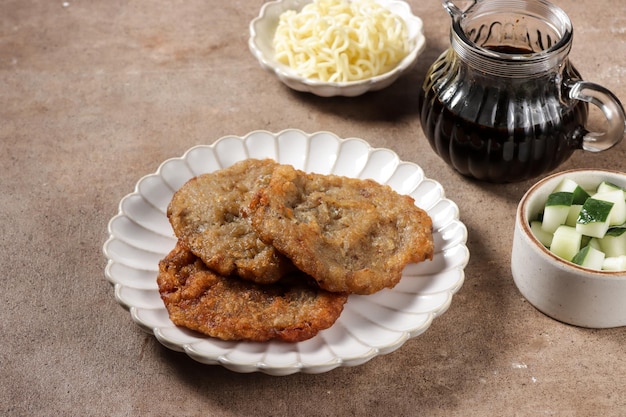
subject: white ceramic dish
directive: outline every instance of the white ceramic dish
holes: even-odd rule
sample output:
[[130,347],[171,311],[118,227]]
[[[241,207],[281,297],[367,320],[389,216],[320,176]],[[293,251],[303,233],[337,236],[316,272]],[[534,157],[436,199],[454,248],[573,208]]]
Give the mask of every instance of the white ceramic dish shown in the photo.
[[[464,269],[469,259],[466,228],[460,220],[457,205],[444,197],[444,190],[439,183],[425,177],[422,169],[416,164],[400,161],[395,153],[387,149],[374,149],[361,139],[342,139],[329,132],[307,134],[298,130],[286,130],[276,134],[264,131],[255,131],[243,137],[229,136],[221,138],[211,145],[201,145],[190,149],[182,157],[166,160],[156,172],[140,179],[134,191],[121,200],[118,214],[110,220],[108,228],[110,236],[102,249],[108,259],[105,276],[114,286],[116,300],[129,309],[133,320],[169,348],[184,352],[197,361],[208,364],[218,364],[237,372],[259,371],[274,375],[285,375],[297,372],[320,373],[341,366],[359,365],[378,355],[390,353],[426,330],[434,318],[445,312],[464,280]],[[330,173],[355,177],[368,177],[389,185],[399,192],[411,195],[419,206],[427,210],[433,220],[436,253],[433,260],[407,266],[402,279],[395,288],[366,296],[350,296],[340,317],[334,325],[308,341],[292,344],[277,342],[261,343],[225,342],[177,327],[170,320],[159,295],[156,280],[159,261],[174,247],[175,239],[165,213],[173,193],[189,179],[199,174],[227,167],[242,159],[267,157],[311,172]]]
[[249,48],[263,68],[274,74],[285,84],[292,89],[303,92],[308,92],[322,97],[339,96],[356,96],[361,95],[368,91],[375,91],[388,87],[413,66],[417,58],[425,48],[425,38],[423,32],[423,23],[421,19],[413,14],[409,6],[405,1],[397,0],[375,0],[380,4],[403,18],[407,25],[409,35],[410,51],[407,55],[393,70],[381,75],[360,81],[337,83],[329,83],[313,79],[308,79],[297,74],[287,65],[277,62],[274,57],[274,51],[272,43],[280,15],[287,10],[300,10],[312,0],[278,0],[267,2],[262,6],[259,16],[252,20],[249,27],[250,31]]
[[563,178],[570,178],[580,184],[583,188],[594,189],[601,181],[606,180],[622,187],[626,187],[626,174],[612,171],[589,169],[576,169],[558,173],[544,178],[530,188],[521,200],[517,208],[511,263],[512,273],[516,285],[524,297],[539,310],[551,317],[562,322],[588,328],[606,328],[626,325],[626,272],[616,272],[596,271],[584,268],[555,256],[536,239],[530,230],[529,221],[537,218],[538,213],[542,211],[547,197]]

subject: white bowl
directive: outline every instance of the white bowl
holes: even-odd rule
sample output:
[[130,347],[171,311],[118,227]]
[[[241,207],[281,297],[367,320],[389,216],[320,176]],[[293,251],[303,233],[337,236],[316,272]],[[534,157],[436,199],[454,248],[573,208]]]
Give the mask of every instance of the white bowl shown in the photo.
[[390,85],[415,64],[416,59],[423,50],[425,45],[425,38],[423,34],[423,21],[412,13],[410,7],[405,1],[387,0],[376,0],[376,2],[400,16],[406,23],[409,36],[410,50],[406,57],[392,70],[380,75],[365,80],[346,82],[327,82],[303,77],[294,72],[290,67],[275,60],[274,56],[273,39],[281,14],[289,9],[299,11],[312,0],[278,0],[265,3],[261,9],[259,16],[252,20],[249,26],[250,30],[249,47],[254,56],[258,59],[262,67],[275,75],[285,84],[292,89],[303,92],[308,92],[322,97],[341,96],[351,97],[361,95],[368,91],[380,90]]
[[516,215],[511,264],[514,281],[522,295],[539,310],[551,317],[565,323],[588,328],[608,328],[626,325],[626,272],[597,271],[582,267],[555,256],[536,239],[531,231],[529,222],[541,212],[548,196],[560,181],[565,178],[571,178],[584,188],[594,188],[604,179],[622,187],[626,187],[626,173],[595,169],[576,169],[562,172],[546,177],[530,188],[520,201]]

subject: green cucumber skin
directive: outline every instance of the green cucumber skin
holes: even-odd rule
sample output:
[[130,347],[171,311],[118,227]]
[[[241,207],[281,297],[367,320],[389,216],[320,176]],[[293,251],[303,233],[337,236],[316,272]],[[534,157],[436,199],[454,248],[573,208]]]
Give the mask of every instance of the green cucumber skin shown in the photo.
[[619,237],[620,236],[626,232],[626,227],[622,226],[614,227],[610,227],[605,236]]
[[605,254],[601,251],[589,245],[584,247],[573,257],[572,262],[578,265],[592,269],[601,270],[605,258]]
[[549,195],[546,201],[545,205],[546,207],[553,206],[571,206],[574,198],[574,194],[570,192],[556,192]]
[[590,198],[585,201],[582,207],[577,220],[577,224],[601,223],[606,222],[609,216],[613,203],[607,201]]
[[584,262],[589,253],[589,252],[592,247],[590,246],[586,246],[578,252],[572,259],[571,262],[580,265],[582,265]]
[[582,205],[587,199],[591,197],[592,196],[579,186],[574,190],[573,195],[573,200],[572,204]]
[[596,193],[592,198],[596,200],[600,200],[610,202],[614,204],[609,215],[609,226],[616,226],[622,224],[626,222],[626,197],[624,191],[620,190],[613,190],[605,192],[601,193]]

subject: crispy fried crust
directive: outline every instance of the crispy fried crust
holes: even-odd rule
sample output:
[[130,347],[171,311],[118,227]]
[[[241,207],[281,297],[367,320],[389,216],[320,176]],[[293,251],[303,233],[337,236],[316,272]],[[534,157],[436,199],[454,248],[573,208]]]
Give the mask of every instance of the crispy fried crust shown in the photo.
[[329,175],[309,174],[286,165],[275,167],[269,185],[260,188],[251,203],[251,221],[254,229],[263,241],[275,247],[289,258],[301,270],[314,277],[322,288],[331,291],[370,294],[382,289],[395,286],[401,278],[402,271],[408,263],[432,259],[434,248],[432,233],[432,221],[426,212],[415,206],[413,198],[398,194],[389,187],[372,181]]
[[[338,318],[347,299],[347,294],[330,293],[305,284],[277,284],[260,285],[234,277],[226,277],[216,274],[207,268],[201,260],[181,245],[177,245],[159,264],[159,272],[157,280],[159,291],[172,321],[176,324],[224,340],[244,340],[262,342],[274,339],[290,342],[296,342],[308,339],[316,335],[320,330],[330,327]],[[299,277],[296,281],[307,282],[306,277]]]
[[293,269],[293,264],[277,252],[273,247],[262,242],[251,227],[245,213],[252,196],[259,185],[268,180],[270,175],[277,163],[271,160],[247,159],[224,169],[192,178],[175,193],[168,207],[167,214],[176,236],[197,256],[201,258],[208,267],[223,275],[236,274],[241,277],[259,283],[270,283],[278,281],[283,275]]

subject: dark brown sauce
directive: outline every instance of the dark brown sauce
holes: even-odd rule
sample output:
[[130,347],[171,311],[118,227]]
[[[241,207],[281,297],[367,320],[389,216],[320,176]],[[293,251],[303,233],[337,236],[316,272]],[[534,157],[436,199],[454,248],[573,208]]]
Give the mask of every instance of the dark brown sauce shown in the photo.
[[[585,132],[583,126],[587,116],[587,105],[581,101],[568,107],[560,99],[560,95],[553,83],[546,79],[536,79],[526,82],[499,84],[495,82],[472,82],[462,77],[453,80],[454,86],[444,94],[438,94],[439,84],[434,80],[420,89],[419,105],[422,127],[431,146],[437,154],[462,175],[486,181],[499,183],[520,181],[536,177],[555,168],[570,157],[573,152],[581,146],[582,137]],[[512,53],[530,53],[531,51],[508,47],[502,47],[497,52]]]
[[496,52],[511,55],[524,55],[533,54],[534,52],[532,49],[506,45],[497,45],[493,46],[483,46],[483,48]]

